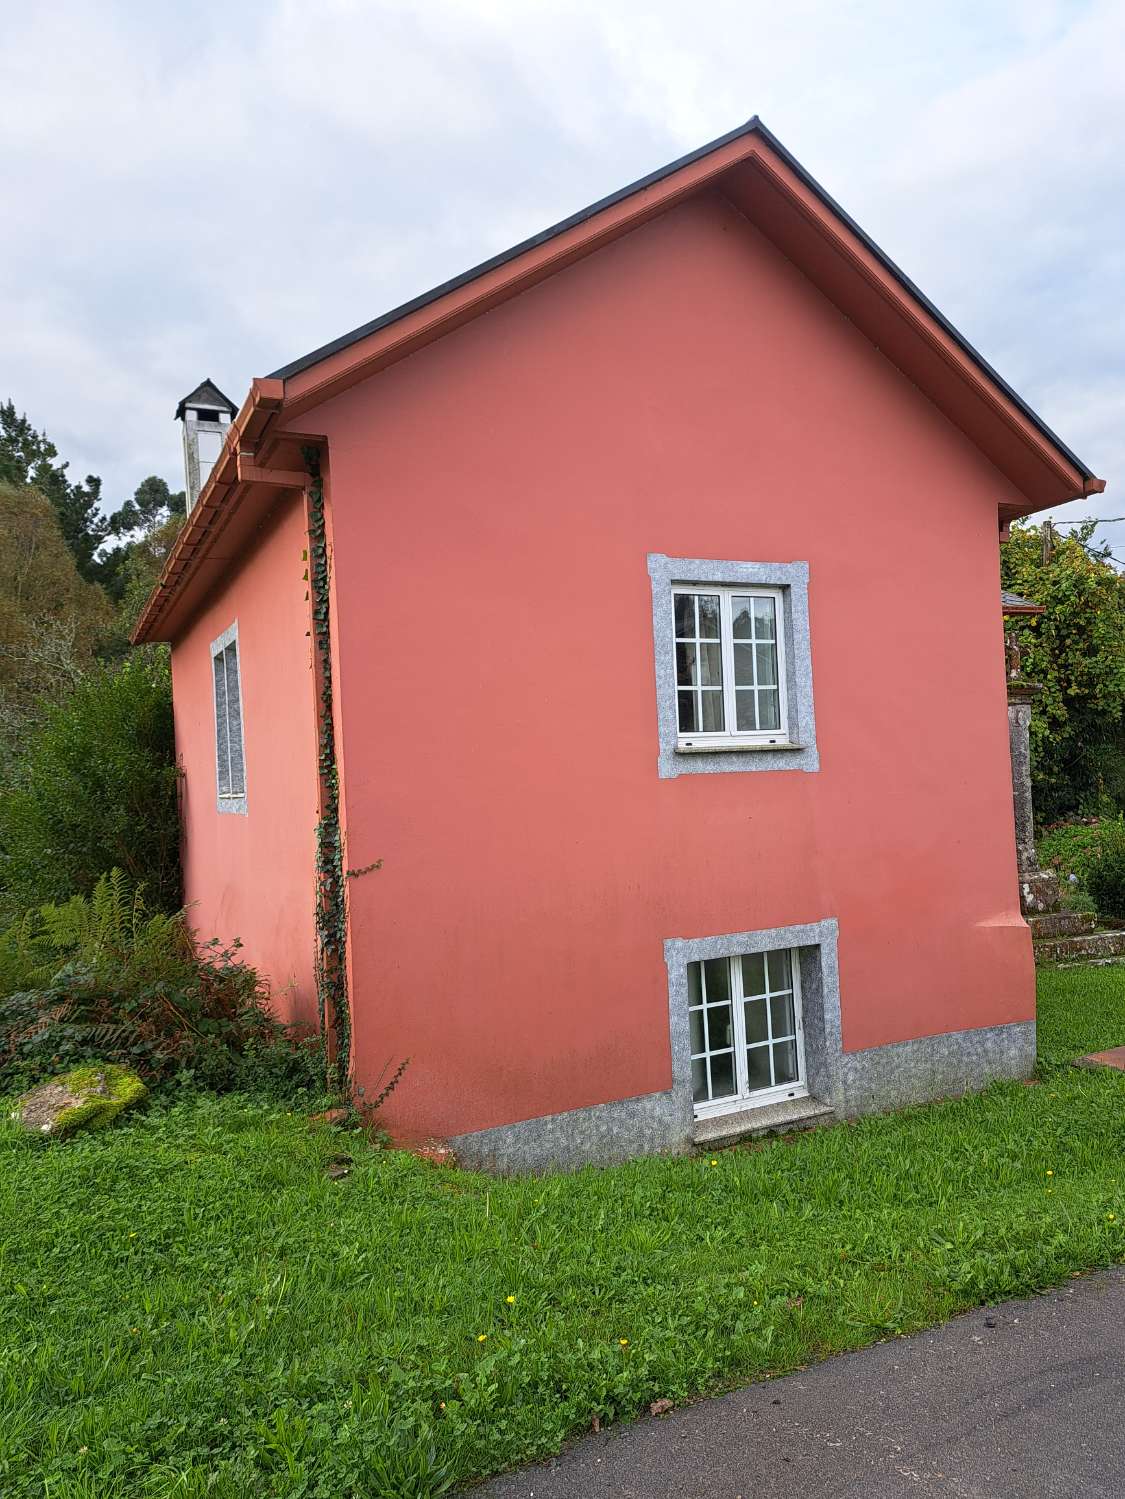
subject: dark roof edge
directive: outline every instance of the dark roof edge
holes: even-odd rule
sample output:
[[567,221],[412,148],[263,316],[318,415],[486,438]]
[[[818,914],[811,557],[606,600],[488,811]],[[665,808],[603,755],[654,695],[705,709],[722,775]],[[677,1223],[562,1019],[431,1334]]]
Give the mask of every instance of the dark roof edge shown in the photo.
[[470,283],[486,273],[545,243],[641,190],[662,180],[674,172],[703,158],[715,150],[761,128],[755,115],[745,124],[593,203],[564,219],[342,336],[273,372],[270,378],[287,379],[407,315]]
[[202,381],[186,396],[179,401],[176,410],[175,419],[178,420],[182,418],[187,403],[197,396],[199,392],[209,387],[225,406],[232,416],[237,415],[238,408],[219,388],[208,376]]
[[1084,476],[1094,478],[1093,472],[1002,377],[917,286],[761,122],[756,114],[742,125],[582,209],[525,240],[272,372],[269,378],[285,380],[454,291],[613,206],[739,138],[757,133],[793,172],[860,241],[913,299],[917,301],[994,385],[998,387],[1051,444]]

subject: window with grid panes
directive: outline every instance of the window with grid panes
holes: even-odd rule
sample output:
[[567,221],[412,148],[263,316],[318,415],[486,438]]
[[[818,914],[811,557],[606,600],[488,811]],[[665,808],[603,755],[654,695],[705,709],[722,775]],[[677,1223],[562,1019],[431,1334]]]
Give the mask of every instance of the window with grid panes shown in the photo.
[[679,742],[687,746],[701,741],[783,743],[789,738],[783,637],[780,589],[680,585],[673,590],[674,611],[677,726]]
[[219,805],[244,802],[246,793],[239,664],[237,635],[223,645],[212,647],[212,658],[216,737],[216,780]]
[[697,1116],[728,1112],[747,1103],[763,1103],[807,1095],[802,1038],[799,964],[796,951],[780,950],[691,962],[688,966],[689,1019],[694,1108]]

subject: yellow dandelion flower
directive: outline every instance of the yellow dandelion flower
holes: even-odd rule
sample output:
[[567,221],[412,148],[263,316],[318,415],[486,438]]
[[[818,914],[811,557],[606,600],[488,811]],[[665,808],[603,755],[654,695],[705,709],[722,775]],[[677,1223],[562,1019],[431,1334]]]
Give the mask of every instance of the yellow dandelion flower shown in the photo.
[[516,1301],[516,1297],[513,1295],[508,1295],[506,1298],[506,1303],[509,1305],[513,1305]]
[[482,1343],[487,1340],[487,1335],[483,1334],[479,1334],[477,1338],[478,1343]]
[[1053,1169],[1048,1169],[1045,1174],[1049,1177],[1053,1177],[1054,1173]]
[[624,1347],[628,1346],[629,1340],[626,1338],[620,1338],[619,1341],[620,1346]]
[[714,1167],[718,1165],[718,1160],[713,1158],[710,1162],[710,1166]]

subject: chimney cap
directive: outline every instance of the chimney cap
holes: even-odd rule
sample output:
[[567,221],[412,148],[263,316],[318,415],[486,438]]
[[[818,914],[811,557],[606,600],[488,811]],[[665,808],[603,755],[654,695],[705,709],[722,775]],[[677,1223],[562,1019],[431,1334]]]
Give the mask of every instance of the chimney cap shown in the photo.
[[219,389],[210,379],[206,378],[191,392],[181,399],[176,409],[175,419],[183,420],[186,406],[200,407],[211,409],[225,409],[231,417],[237,414],[237,407]]

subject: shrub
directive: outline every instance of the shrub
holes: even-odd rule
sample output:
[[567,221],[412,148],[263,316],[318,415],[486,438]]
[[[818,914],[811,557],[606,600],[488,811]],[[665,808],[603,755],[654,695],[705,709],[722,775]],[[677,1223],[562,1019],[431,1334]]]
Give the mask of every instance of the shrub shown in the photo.
[[175,912],[180,902],[179,834],[170,675],[166,652],[138,652],[114,668],[98,668],[48,713],[13,768],[14,782],[0,799],[0,888],[8,912],[66,899],[74,892],[88,896],[105,870],[119,866],[135,884],[143,884],[157,909]]
[[240,960],[236,946],[223,949],[216,941],[198,946],[182,912],[171,916],[147,911],[141,889],[134,890],[120,869],[98,881],[90,898],[80,896],[27,913],[0,938],[0,980],[20,986],[0,999],[0,1085],[29,1082],[84,1061],[106,1061],[130,1067],[151,1083],[179,1081],[219,1091],[239,1089],[286,1097],[299,1090],[319,1091],[322,1074],[318,1043],[299,1040],[267,1013],[265,987],[254,969]]
[[1037,843],[1038,854],[1041,865],[1053,867],[1064,878],[1074,875],[1085,886],[1090,865],[1097,857],[1101,843],[1102,829],[1108,823],[1092,818],[1086,821],[1059,823],[1047,828]]
[[1125,918],[1125,820],[1119,819],[1102,824],[1098,851],[1088,864],[1086,875],[1087,888],[1099,913],[1112,918]]

